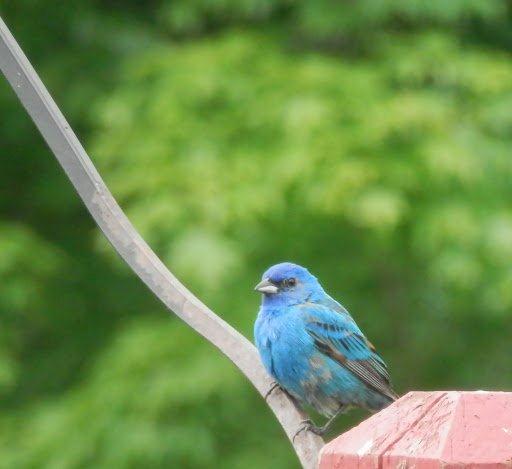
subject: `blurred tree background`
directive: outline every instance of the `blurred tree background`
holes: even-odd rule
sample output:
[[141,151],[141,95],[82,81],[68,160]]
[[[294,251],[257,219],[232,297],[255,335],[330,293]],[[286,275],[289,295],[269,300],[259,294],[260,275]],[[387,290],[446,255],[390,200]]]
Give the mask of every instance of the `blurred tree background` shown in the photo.
[[[151,0],[46,2],[34,0],[1,0],[0,12],[84,143],[112,191],[144,237],[182,281],[224,318],[249,337],[260,298],[251,290],[266,266],[286,259],[309,266],[331,294],[342,301],[388,361],[397,390],[459,388],[511,389],[512,381],[510,352],[512,292],[512,2],[503,0],[357,0]],[[120,261],[98,231],[6,82],[0,79],[2,167],[0,171],[0,468],[297,467],[297,461],[284,435],[257,393],[224,357],[164,309]],[[339,432],[365,416],[356,412],[340,420]]]

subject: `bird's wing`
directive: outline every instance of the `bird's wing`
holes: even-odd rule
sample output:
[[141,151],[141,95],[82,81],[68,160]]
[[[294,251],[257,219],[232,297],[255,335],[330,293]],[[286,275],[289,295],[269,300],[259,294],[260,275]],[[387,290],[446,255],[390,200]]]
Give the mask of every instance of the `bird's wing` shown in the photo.
[[376,351],[374,347],[366,338],[348,313],[344,314],[321,305],[315,304],[309,304],[302,307],[304,315],[306,330],[313,340],[315,346],[320,352],[334,360],[352,373],[370,388],[394,400],[398,397],[391,387],[390,379],[386,364]]

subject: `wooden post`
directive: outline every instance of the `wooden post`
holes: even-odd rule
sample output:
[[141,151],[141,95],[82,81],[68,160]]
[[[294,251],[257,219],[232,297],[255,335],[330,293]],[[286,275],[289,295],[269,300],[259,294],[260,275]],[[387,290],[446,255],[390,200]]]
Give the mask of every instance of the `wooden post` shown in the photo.
[[402,469],[465,468],[512,468],[512,393],[479,391],[473,392],[410,392],[387,408],[369,418],[324,446],[320,456],[320,469],[377,469],[398,468]]

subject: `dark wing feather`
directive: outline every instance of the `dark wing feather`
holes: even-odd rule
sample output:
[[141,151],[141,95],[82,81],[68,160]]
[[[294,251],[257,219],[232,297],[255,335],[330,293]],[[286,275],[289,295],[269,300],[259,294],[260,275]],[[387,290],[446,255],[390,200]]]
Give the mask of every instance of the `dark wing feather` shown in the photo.
[[316,347],[319,351],[333,359],[352,373],[369,387],[377,392],[394,400],[398,397],[391,386],[386,364],[376,352],[374,347],[358,330],[354,330],[353,322],[342,324],[339,320],[327,322],[312,318],[305,329],[313,339]]

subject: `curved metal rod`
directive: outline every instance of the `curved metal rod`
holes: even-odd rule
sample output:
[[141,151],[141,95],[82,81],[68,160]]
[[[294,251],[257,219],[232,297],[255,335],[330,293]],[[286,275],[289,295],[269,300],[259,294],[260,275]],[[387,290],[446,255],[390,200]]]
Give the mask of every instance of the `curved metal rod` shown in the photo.
[[[140,278],[166,306],[195,330],[222,351],[245,375],[263,396],[267,393],[272,383],[261,364],[255,348],[247,339],[203,304],[173,276],[134,228],[111,194],[76,136],[5,24],[0,17],[0,68],[57,159],[96,222],[117,252]],[[291,440],[305,416],[283,392],[276,390],[266,400]],[[318,454],[323,445],[323,439],[309,432],[300,432],[292,443],[304,468],[316,467]]]

